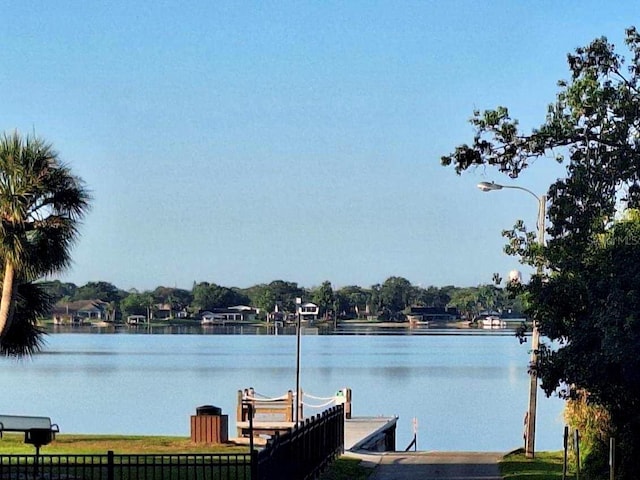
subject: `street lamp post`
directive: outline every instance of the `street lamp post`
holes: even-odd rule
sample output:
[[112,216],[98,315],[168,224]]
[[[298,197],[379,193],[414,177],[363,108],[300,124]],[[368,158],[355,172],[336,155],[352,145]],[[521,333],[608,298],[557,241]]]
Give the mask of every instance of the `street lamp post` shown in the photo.
[[294,419],[297,426],[300,421],[301,400],[300,377],[300,363],[301,341],[301,310],[302,298],[297,297],[295,301],[297,313],[296,330],[296,389],[295,406]]
[[[537,399],[538,380],[536,371],[532,370],[530,374],[530,378],[528,408],[525,420],[525,456],[528,458],[534,458],[535,454],[535,431],[536,421]],[[537,242],[540,246],[544,246],[545,221],[546,215],[546,203],[547,199],[546,195],[539,196],[524,187],[500,185],[492,182],[482,182],[477,185],[479,189],[485,192],[500,190],[504,188],[515,189],[525,191],[534,197],[538,203],[537,236]],[[539,346],[539,331],[536,319],[533,319],[531,354],[531,365],[537,364],[537,353]],[[537,268],[538,274],[542,274],[543,267],[540,263]]]

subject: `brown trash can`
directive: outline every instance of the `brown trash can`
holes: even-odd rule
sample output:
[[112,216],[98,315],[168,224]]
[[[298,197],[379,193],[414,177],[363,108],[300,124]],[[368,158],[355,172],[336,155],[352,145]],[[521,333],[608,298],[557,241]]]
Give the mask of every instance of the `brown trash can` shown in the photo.
[[219,444],[228,442],[228,415],[222,415],[220,408],[209,405],[197,407],[196,414],[191,416],[191,441],[195,443],[214,444]]

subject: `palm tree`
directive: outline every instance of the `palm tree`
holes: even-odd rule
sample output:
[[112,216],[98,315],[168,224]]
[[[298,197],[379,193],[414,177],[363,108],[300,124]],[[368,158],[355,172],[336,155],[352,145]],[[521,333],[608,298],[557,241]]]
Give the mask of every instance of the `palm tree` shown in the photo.
[[38,319],[48,314],[54,302],[53,299],[42,285],[38,283],[25,282],[18,285],[17,299],[13,321],[0,340],[0,354],[5,356],[20,357],[30,355],[42,348],[44,331],[38,325]]
[[67,267],[70,261],[70,249],[77,236],[77,226],[88,209],[90,197],[81,179],[73,175],[68,167],[59,161],[58,156],[50,144],[37,137],[22,136],[17,132],[0,136],[0,259],[4,267],[2,279],[2,293],[0,299],[0,348],[10,340],[9,335],[16,342],[15,333],[21,330],[13,324],[18,319],[21,328],[30,323],[24,318],[25,308],[17,317],[16,308],[21,304],[18,295],[32,287],[27,287],[31,282],[43,276],[58,272]]

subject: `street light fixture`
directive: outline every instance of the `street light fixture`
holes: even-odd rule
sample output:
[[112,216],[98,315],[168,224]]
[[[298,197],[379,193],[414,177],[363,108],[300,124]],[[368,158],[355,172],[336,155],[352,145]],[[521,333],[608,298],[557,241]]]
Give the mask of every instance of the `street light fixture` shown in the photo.
[[[535,435],[538,381],[537,374],[533,369],[530,374],[529,397],[528,410],[525,419],[525,456],[528,458],[534,458],[535,454]],[[477,186],[481,191],[486,192],[498,190],[505,188],[521,190],[526,192],[533,196],[538,202],[537,242],[541,247],[545,244],[544,235],[545,231],[546,203],[547,199],[546,195],[538,196],[530,190],[519,186],[510,186],[497,184],[493,182],[480,182]],[[539,332],[537,321],[533,319],[531,360],[531,365],[537,364],[537,351],[539,347]],[[540,263],[537,268],[537,272],[540,276],[544,267]]]

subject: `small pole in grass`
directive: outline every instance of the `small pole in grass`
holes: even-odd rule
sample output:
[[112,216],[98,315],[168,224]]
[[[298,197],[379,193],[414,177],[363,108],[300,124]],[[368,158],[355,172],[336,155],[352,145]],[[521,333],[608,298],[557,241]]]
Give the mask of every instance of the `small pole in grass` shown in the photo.
[[566,480],[567,471],[568,449],[568,447],[569,427],[565,425],[564,427],[563,440],[563,465],[562,480]]
[[414,417],[412,422],[413,424],[413,431],[415,443],[414,444],[414,451],[417,451],[417,445],[418,425],[418,421],[417,417]]
[[609,465],[610,467],[610,480],[615,480],[615,438],[611,437],[610,440]]
[[576,456],[576,480],[579,480],[580,474],[580,468],[581,464],[580,455],[580,437],[579,430],[575,428],[574,433],[574,448]]

